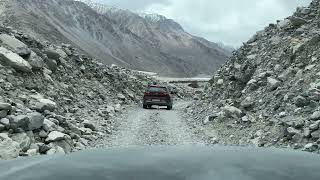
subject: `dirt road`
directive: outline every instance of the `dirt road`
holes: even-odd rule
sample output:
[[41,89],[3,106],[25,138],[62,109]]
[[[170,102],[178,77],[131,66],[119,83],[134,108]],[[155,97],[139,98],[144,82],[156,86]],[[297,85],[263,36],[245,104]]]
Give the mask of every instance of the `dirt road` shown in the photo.
[[118,117],[117,124],[115,128],[115,131],[108,140],[108,142],[104,142],[105,145],[115,147],[137,146],[152,145],[175,145],[198,144],[203,144],[202,141],[195,137],[192,131],[192,128],[189,127],[185,119],[181,117],[181,112],[190,102],[175,102],[173,110],[169,111],[164,108],[160,108],[154,105],[152,109],[144,109],[139,106],[131,108],[126,114],[121,117]]

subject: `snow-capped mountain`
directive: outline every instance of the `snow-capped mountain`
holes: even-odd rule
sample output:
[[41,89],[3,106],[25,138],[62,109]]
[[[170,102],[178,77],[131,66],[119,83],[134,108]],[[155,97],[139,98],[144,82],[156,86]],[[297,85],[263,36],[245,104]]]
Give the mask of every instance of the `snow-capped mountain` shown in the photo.
[[69,43],[78,47],[88,54],[108,64],[116,64],[133,69],[156,72],[164,75],[173,76],[194,76],[198,74],[211,74],[225,62],[230,53],[216,44],[191,35],[183,30],[183,28],[176,22],[163,16],[157,15],[138,14],[130,11],[95,3],[89,0],[12,0],[7,2],[1,1],[0,4],[5,4],[3,11],[0,15],[0,22],[25,32],[37,38],[59,43]]

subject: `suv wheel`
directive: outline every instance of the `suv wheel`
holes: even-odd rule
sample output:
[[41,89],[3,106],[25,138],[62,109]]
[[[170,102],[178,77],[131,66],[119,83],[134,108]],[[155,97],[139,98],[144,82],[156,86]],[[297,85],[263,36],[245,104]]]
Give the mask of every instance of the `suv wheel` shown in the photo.
[[167,110],[172,110],[172,106],[167,106]]
[[143,103],[143,108],[146,109],[148,108],[148,106],[144,104]]

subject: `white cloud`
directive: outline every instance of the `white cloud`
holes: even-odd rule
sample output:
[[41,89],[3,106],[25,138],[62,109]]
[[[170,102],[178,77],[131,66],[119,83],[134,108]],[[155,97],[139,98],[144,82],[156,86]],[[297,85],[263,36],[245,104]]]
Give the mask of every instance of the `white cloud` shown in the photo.
[[133,1],[129,0],[99,0],[108,4],[135,11],[161,14],[167,17],[175,20],[180,23],[189,33],[204,37],[209,40],[217,42],[222,42],[231,45],[237,46],[248,39],[257,31],[262,29],[270,23],[274,23],[277,19],[282,19],[292,14],[298,6],[307,6],[312,0],[196,0],[148,0],[137,0]]

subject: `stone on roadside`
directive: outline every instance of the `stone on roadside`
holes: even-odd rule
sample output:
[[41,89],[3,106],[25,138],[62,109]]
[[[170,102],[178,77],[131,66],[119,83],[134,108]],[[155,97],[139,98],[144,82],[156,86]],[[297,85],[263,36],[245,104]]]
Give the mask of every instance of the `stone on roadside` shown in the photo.
[[223,107],[223,110],[227,116],[232,117],[239,117],[237,118],[241,117],[242,113],[243,112],[239,109],[233,106],[226,105],[228,106]]
[[25,44],[19,40],[12,36],[5,34],[0,34],[0,41],[8,47],[14,52],[16,53],[22,57],[28,57],[30,55],[31,51],[26,44]]
[[315,111],[310,117],[311,120],[320,120],[320,111]]
[[49,143],[52,142],[63,140],[65,139],[67,135],[58,131],[53,131],[49,133],[48,136],[45,141]]
[[93,131],[97,130],[96,129],[96,127],[94,123],[87,120],[86,120],[82,122],[85,128],[88,128],[92,130]]
[[13,53],[13,52],[8,50],[3,47],[0,47],[0,64],[7,66],[9,66],[13,68],[18,71],[25,72],[32,72],[32,66],[25,60],[17,54]]
[[15,133],[17,134],[13,134],[11,137],[11,139],[18,143],[19,143],[19,145],[21,149],[22,152],[26,152],[30,147],[31,143],[31,140],[29,136],[25,133]]
[[20,148],[19,144],[11,139],[12,138],[9,138],[8,134],[4,133],[0,133],[0,159],[11,159],[15,158],[19,156]]
[[44,115],[43,117],[40,113],[36,112],[32,112],[34,113],[30,113],[26,115],[29,117],[29,121],[28,128],[29,130],[33,130],[41,128],[43,125],[44,119]]

